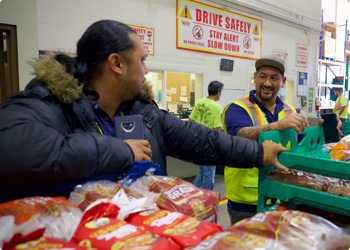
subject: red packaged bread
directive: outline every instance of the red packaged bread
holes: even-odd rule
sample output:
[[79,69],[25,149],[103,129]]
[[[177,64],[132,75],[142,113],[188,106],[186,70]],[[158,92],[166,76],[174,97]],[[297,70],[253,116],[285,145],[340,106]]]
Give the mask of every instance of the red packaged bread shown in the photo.
[[196,218],[185,215],[178,212],[173,212],[165,210],[149,210],[138,213],[131,214],[126,220],[131,224],[143,227],[147,230],[153,233],[161,236],[166,238],[170,238],[182,248],[199,245],[198,244],[202,241],[211,236],[217,233],[222,231],[221,225],[216,224],[205,221],[200,220]]
[[22,249],[31,250],[55,250],[59,249],[72,250],[92,250],[94,249],[90,248],[81,247],[75,244],[68,242],[62,241],[55,239],[47,237],[43,237],[41,238],[33,241],[29,241],[25,243],[18,244],[15,248],[12,248],[12,250],[24,250]]
[[193,217],[211,222],[217,222],[217,214],[220,197],[220,193],[199,188],[192,184],[179,178],[164,177],[158,176],[145,176],[140,178],[130,186],[131,189],[135,188],[135,190],[142,194],[142,189],[142,185],[148,186],[143,190],[160,193],[160,196],[155,203],[162,209],[181,213]]
[[[123,220],[117,218],[121,210],[121,208],[110,200],[105,199],[103,200],[99,200],[90,205],[85,212],[77,229],[72,239],[73,242],[81,246],[99,249],[128,250],[143,250],[152,249],[156,250],[160,249],[179,250],[179,246],[170,239],[163,238],[158,235],[152,233],[142,227],[132,225]],[[127,199],[126,195],[123,190],[115,196],[117,197]],[[125,206],[131,205],[130,204],[129,200]],[[115,202],[121,202],[118,198]],[[138,202],[136,200],[133,204]]]
[[74,243],[78,244],[80,246],[102,250],[106,249],[121,250],[162,250],[166,249],[173,250],[180,250],[179,246],[169,239],[163,238],[144,229],[144,228],[129,224],[125,221],[118,220],[111,218],[103,217],[81,224],[78,228],[72,239]]
[[45,228],[44,236],[66,241],[70,240],[82,217],[82,212],[77,206],[63,197],[42,197],[38,196],[36,197],[31,197],[15,200],[0,204],[0,217],[8,215],[13,215],[15,224],[19,225],[29,221],[33,231],[40,228]]

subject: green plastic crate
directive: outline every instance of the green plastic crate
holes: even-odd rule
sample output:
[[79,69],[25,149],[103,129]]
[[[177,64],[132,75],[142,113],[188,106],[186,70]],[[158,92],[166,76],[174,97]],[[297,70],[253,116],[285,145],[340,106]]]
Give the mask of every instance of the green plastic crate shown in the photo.
[[[280,163],[287,167],[299,170],[323,175],[333,177],[345,179],[350,179],[350,163],[332,160],[331,161],[328,150],[324,150],[324,139],[322,126],[306,127],[302,141],[298,142],[297,137],[297,132],[293,130],[289,130],[281,132],[277,131],[269,131],[261,133],[259,137],[259,143],[267,140],[271,140],[284,146],[290,147],[290,151],[280,153],[279,158]],[[326,193],[287,184],[271,181],[266,179],[266,172],[273,167],[263,167],[259,170],[258,203],[258,212],[268,211],[268,206],[276,205],[277,200],[283,201],[287,200],[296,202],[345,215],[350,217],[350,199]],[[272,203],[267,205],[268,200]]]
[[344,136],[349,135],[350,133],[350,119],[346,119],[343,123],[342,128]]
[[266,140],[271,140],[282,145],[286,147],[290,147],[290,152],[299,154],[306,153],[319,150],[325,143],[322,126],[315,126],[311,127],[307,127],[303,133],[300,134],[304,136],[301,142],[297,142],[298,133],[294,130],[290,129],[285,131],[278,131],[276,130],[272,131],[268,131],[260,133],[259,138],[259,142],[262,142]]
[[[298,203],[307,205],[313,207],[333,212],[347,216],[350,216],[350,198],[342,197],[330,194],[296,186],[294,186],[277,182],[264,180],[265,181],[259,182],[258,212],[264,212],[268,210],[268,207],[275,205],[279,199],[279,201],[292,201]],[[271,201],[270,205],[267,203]]]

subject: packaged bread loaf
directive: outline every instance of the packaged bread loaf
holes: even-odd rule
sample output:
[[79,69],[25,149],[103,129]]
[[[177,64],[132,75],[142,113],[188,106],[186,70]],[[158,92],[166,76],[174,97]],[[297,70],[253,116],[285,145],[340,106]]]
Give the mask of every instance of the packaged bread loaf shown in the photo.
[[166,210],[179,212],[187,215],[193,217],[211,222],[217,222],[217,214],[220,195],[219,193],[199,188],[188,182],[176,177],[175,178],[158,176],[144,176],[135,181],[129,188],[135,191],[141,193],[145,191],[152,191],[150,192],[160,193],[160,196],[156,202],[159,207]]

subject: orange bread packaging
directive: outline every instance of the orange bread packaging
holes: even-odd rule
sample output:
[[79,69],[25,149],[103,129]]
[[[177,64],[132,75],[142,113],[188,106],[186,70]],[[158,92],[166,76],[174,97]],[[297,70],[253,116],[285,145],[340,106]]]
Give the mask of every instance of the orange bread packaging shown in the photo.
[[72,242],[80,246],[102,250],[106,249],[121,250],[162,250],[166,249],[173,250],[178,250],[181,248],[170,239],[163,238],[158,235],[151,232],[142,227],[130,224],[126,221],[117,219],[120,208],[115,204],[106,202],[102,202],[94,206],[94,205],[87,208],[79,225],[72,239]]
[[53,238],[45,237],[40,237],[42,238],[17,245],[14,249],[13,247],[12,250],[24,250],[22,249],[31,250],[38,250],[59,249],[63,249],[68,250],[66,249],[73,250],[92,250],[91,248],[89,249],[90,248],[81,247],[72,243],[54,239]]
[[140,178],[130,186],[130,189],[142,194],[145,191],[152,191],[150,192],[160,193],[160,196],[155,203],[162,209],[177,212],[203,220],[211,222],[217,222],[217,214],[220,197],[220,193],[199,188],[192,184],[179,178],[175,178],[160,176],[145,176]]
[[222,226],[218,224],[200,220],[196,218],[188,216],[178,212],[171,212],[167,210],[150,210],[137,213],[131,214],[126,220],[131,224],[145,228],[146,230],[159,235],[166,238],[170,238],[179,245],[181,249],[192,246],[196,246],[202,241],[209,237],[210,237],[219,232],[222,232]]
[[25,228],[26,234],[29,232],[33,232],[44,227],[44,232],[43,236],[65,241],[69,241],[71,238],[81,219],[83,214],[77,206],[64,197],[47,197],[35,196],[11,201],[1,204],[0,205],[0,218],[7,216],[13,216],[15,226],[26,224]]

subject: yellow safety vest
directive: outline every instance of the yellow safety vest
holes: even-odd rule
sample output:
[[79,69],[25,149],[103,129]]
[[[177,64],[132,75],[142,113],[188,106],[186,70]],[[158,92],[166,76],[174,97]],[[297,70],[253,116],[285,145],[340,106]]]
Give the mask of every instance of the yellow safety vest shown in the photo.
[[[234,168],[226,166],[224,172],[224,176],[226,188],[226,197],[230,200],[234,202],[255,205],[257,204],[258,194],[258,168]],[[248,95],[227,105],[224,109],[222,116],[222,123],[223,123],[225,132],[227,133],[226,128],[225,121],[226,111],[232,104],[236,104],[245,109],[249,115],[253,123],[253,126],[260,126],[268,124],[267,120],[264,113],[256,103],[250,102]],[[296,113],[295,109],[290,105],[285,102],[284,108],[278,114],[278,120],[280,120],[286,116],[291,113]]]

